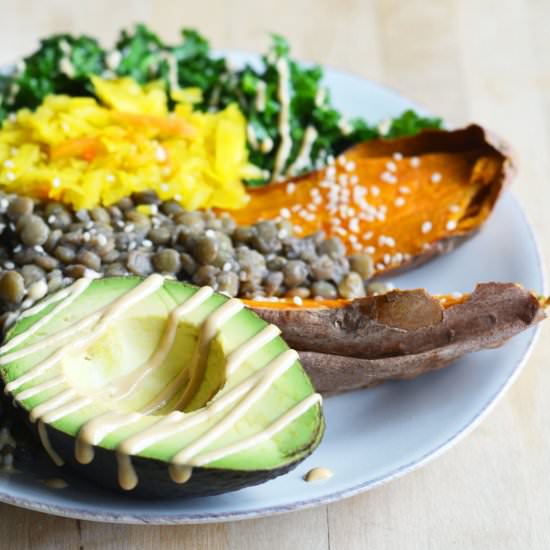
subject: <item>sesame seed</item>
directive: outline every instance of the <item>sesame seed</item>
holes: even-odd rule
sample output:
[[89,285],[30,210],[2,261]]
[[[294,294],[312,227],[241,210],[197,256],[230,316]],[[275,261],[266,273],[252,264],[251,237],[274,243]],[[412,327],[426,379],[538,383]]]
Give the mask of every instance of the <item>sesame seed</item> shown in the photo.
[[160,146],[159,145],[156,149],[155,153],[156,159],[160,162],[164,162],[166,161],[168,156],[166,151],[164,147]]
[[373,232],[371,231],[367,231],[363,236],[363,240],[368,240],[372,238],[373,234]]
[[399,192],[403,194],[410,194],[411,192],[410,188],[406,186],[400,186],[399,188]]
[[388,161],[386,164],[386,168],[391,172],[396,172],[397,170],[397,165],[392,161]]
[[428,221],[426,221],[422,224],[421,228],[421,232],[424,234],[425,234],[429,233],[432,229],[432,222]]
[[383,263],[377,263],[376,266],[375,266],[377,270],[382,270],[386,268],[386,265]]
[[325,176],[328,178],[332,179],[335,177],[336,173],[336,169],[334,166],[330,165],[326,170],[325,172]]
[[227,272],[231,270],[232,264],[229,262],[225,262],[223,265],[222,270],[225,272]]
[[5,168],[7,168],[9,169],[14,167],[15,165],[15,164],[12,160],[8,159],[6,160],[5,160],[3,164]]
[[399,161],[403,159],[403,157],[402,153],[398,152],[394,152],[392,156],[395,161]]
[[351,172],[355,170],[356,166],[355,162],[351,161],[350,161],[346,163],[345,167],[346,171]]
[[354,175],[351,176],[350,180],[351,184],[356,184],[360,181],[359,180],[358,176],[354,174]]
[[84,232],[82,235],[82,240],[86,242],[89,242],[91,238],[91,236],[89,232]]
[[400,207],[404,205],[406,201],[405,200],[402,196],[398,197],[394,200],[394,203],[396,207]]
[[125,227],[124,228],[124,232],[129,233],[133,231],[134,229],[134,224],[130,223],[128,225],[127,223]]
[[6,269],[10,270],[15,268],[15,264],[14,263],[10,261],[6,261],[4,264],[5,269]]
[[365,249],[366,253],[371,255],[375,253],[376,250],[374,246],[367,246]]
[[16,178],[15,174],[12,172],[7,172],[5,176],[8,181],[14,181]]
[[48,223],[51,224],[55,223],[56,219],[57,219],[55,215],[50,215],[47,219]]
[[410,163],[411,167],[416,168],[420,166],[420,158],[415,156],[414,156],[410,158]]
[[379,246],[387,246],[391,248],[395,247],[395,239],[391,237],[383,235],[379,235],[378,242]]
[[460,211],[460,207],[458,205],[454,204],[449,206],[449,210],[454,213],[458,213]]
[[301,297],[299,296],[294,296],[292,299],[292,300],[294,304],[299,306],[303,305],[303,301]]
[[280,216],[287,219],[291,217],[291,213],[288,208],[285,207],[280,210]]
[[335,159],[333,155],[328,155],[327,158],[327,163],[329,166],[333,166],[335,162]]
[[336,226],[333,230],[336,233],[342,236],[346,236],[347,235],[347,231],[341,227]]
[[207,229],[205,232],[205,235],[210,238],[214,238],[216,236],[215,231],[211,229]]
[[349,235],[348,240],[352,243],[357,243],[358,239],[358,237],[357,236],[352,234],[353,235]]
[[430,178],[432,183],[438,183],[441,181],[442,177],[441,173],[437,172],[435,172],[431,174],[431,178]]
[[292,182],[289,182],[286,186],[286,193],[289,195],[293,194],[295,192],[296,188],[296,184]]
[[391,184],[395,184],[397,181],[397,177],[390,172],[386,171],[380,175],[380,179],[386,183]]
[[359,220],[356,218],[352,218],[349,223],[349,230],[353,232],[354,233],[358,233],[359,231]]
[[446,225],[446,229],[450,231],[453,231],[457,226],[457,222],[454,220],[449,220]]
[[377,186],[373,185],[372,187],[371,185],[370,191],[373,196],[379,196],[380,194],[380,190]]

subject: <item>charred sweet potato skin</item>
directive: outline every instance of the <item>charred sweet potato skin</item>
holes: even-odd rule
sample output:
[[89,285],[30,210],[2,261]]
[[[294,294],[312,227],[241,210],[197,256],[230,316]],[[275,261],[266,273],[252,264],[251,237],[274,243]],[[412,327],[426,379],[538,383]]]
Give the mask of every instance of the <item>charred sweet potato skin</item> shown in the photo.
[[288,181],[273,183],[262,188],[249,190],[251,198],[246,208],[230,213],[241,226],[264,219],[286,218],[290,220],[302,236],[321,230],[328,236],[338,237],[345,243],[349,254],[366,252],[373,257],[376,276],[410,268],[451,250],[477,232],[490,215],[502,190],[514,174],[514,165],[507,147],[479,126],[473,125],[460,130],[448,131],[443,130],[427,131],[411,137],[388,140],[373,140],[356,145],[337,158],[333,165]]
[[485,283],[477,286],[473,293],[445,307],[445,301],[429,295],[425,290],[393,291],[387,294],[354,300],[340,307],[280,309],[256,308],[256,312],[266,320],[279,326],[286,341],[300,353],[301,359],[317,390],[323,392],[338,392],[367,386],[391,379],[411,378],[444,366],[468,353],[499,346],[518,333],[536,324],[545,317],[544,306],[532,293],[518,285],[510,283]]

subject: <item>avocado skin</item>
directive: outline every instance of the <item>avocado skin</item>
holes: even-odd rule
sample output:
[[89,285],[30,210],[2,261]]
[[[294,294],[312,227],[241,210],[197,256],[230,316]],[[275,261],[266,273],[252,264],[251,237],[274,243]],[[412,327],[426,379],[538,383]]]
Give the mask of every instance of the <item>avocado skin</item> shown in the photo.
[[[241,471],[225,469],[194,467],[191,477],[186,483],[180,484],[176,483],[170,478],[167,463],[161,461],[139,457],[132,457],[132,463],[139,479],[138,485],[131,491],[122,490],[118,483],[116,455],[114,451],[96,446],[94,460],[88,464],[81,464],[74,459],[74,438],[48,425],[46,429],[52,446],[65,462],[63,469],[68,467],[88,481],[121,494],[145,499],[162,498],[179,498],[217,495],[264,483],[289,472],[295,468],[315,450],[320,442],[324,433],[325,425],[323,420],[308,449],[296,460],[278,468],[267,470]],[[10,404],[18,419],[22,419],[39,443],[39,439],[36,424],[30,422],[24,410]]]

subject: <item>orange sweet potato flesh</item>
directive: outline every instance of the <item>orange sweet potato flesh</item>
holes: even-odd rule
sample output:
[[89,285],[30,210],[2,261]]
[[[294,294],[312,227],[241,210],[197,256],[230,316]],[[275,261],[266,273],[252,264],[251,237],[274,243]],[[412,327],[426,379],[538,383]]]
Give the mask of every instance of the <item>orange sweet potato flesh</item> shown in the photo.
[[262,220],[286,217],[297,225],[300,237],[323,229],[327,236],[339,236],[347,247],[349,254],[367,252],[374,258],[375,276],[410,267],[451,249],[475,233],[488,218],[503,188],[514,172],[505,146],[489,136],[481,127],[473,125],[460,130],[450,131],[425,131],[412,137],[364,142],[349,149],[330,166],[294,179],[250,190],[251,200],[244,209],[230,212],[238,224],[245,225]]
[[316,307],[274,308],[269,304],[249,304],[263,319],[279,326],[287,343],[298,350],[302,362],[318,391],[329,393],[339,392],[373,385],[391,379],[412,378],[447,365],[465,354],[502,345],[510,338],[544,319],[547,300],[539,298],[519,285],[511,283],[487,283],[478,285],[473,292],[460,298],[431,296],[424,290],[398,290],[382,295],[357,299],[335,307],[322,307],[323,302],[318,302]]

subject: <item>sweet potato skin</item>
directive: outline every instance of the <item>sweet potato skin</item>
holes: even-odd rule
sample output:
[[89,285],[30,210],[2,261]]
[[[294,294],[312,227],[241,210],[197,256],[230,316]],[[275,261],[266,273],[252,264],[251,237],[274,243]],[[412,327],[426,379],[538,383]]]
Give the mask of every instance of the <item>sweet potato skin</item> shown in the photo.
[[412,378],[435,369],[442,368],[465,354],[502,345],[511,337],[541,321],[545,317],[544,305],[530,292],[518,285],[510,283],[485,283],[477,286],[474,292],[461,301],[445,307],[441,300],[428,294],[425,290],[393,291],[385,295],[373,296],[352,301],[342,307],[281,309],[255,308],[256,312],[266,320],[279,326],[286,341],[300,353],[301,360],[318,391],[334,393],[372,385],[390,379]]

